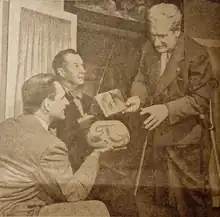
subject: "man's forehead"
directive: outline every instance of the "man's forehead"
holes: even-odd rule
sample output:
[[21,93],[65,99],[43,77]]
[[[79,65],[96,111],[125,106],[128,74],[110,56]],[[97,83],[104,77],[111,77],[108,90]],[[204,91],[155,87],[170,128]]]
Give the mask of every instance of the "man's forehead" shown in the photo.
[[82,64],[83,62],[82,58],[77,54],[68,53],[70,54],[66,54],[64,58],[66,62],[71,63],[73,63]]
[[173,23],[171,23],[173,22],[167,19],[163,19],[165,20],[156,20],[152,22],[151,22],[150,26],[150,30],[152,34],[156,34],[160,35],[167,34],[171,29]]

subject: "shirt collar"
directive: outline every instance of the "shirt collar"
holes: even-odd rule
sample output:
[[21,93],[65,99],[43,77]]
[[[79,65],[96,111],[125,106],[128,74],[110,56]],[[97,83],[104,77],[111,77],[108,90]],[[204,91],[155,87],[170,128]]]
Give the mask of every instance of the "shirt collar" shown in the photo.
[[35,115],[35,116],[38,120],[43,128],[47,131],[48,131],[49,126],[48,125],[44,120],[37,115]]
[[75,98],[81,100],[83,96],[83,92],[77,91],[75,91],[73,90],[68,92]]
[[84,87],[84,85],[75,85],[68,81],[62,78],[59,79],[61,80],[59,80],[61,84],[66,92],[67,93],[71,94],[72,97],[80,99],[83,97]]

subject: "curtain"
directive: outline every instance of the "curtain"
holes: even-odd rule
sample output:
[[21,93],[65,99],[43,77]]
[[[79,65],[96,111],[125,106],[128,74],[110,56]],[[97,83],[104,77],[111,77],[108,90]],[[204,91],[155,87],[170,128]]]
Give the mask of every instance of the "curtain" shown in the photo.
[[1,33],[0,34],[1,35],[0,40],[1,38],[0,45],[0,70],[0,122],[4,120],[5,118],[5,114],[6,96],[6,86],[7,78],[6,80],[7,74],[7,58],[8,52],[7,54],[8,35],[8,29],[9,9],[9,2],[5,1],[1,1],[3,2],[0,2],[0,29]]
[[21,8],[21,12],[20,29],[18,58],[17,79],[16,87],[15,92],[16,93],[15,97],[14,114],[18,115],[22,113],[22,104],[21,89],[24,81],[28,79],[32,76],[39,73],[52,73],[52,61],[54,57],[59,51],[63,49],[70,48],[71,44],[71,22],[66,20],[51,16],[25,8]]

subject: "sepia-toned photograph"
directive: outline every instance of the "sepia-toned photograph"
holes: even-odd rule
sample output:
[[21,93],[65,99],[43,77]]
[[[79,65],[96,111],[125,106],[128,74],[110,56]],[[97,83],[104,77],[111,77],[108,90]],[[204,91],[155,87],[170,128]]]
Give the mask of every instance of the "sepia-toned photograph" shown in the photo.
[[52,216],[93,217],[220,217],[220,31],[220,0],[0,0],[0,196],[0,216]]
[[95,99],[97,103],[101,109],[105,117],[109,117],[116,114],[124,111],[127,107],[120,90],[116,89],[112,90],[110,90],[110,91],[98,94],[95,97]]

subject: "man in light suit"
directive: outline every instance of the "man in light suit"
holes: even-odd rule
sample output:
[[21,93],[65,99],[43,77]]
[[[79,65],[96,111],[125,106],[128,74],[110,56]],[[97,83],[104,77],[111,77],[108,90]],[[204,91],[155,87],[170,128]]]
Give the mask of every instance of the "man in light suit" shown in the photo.
[[99,161],[100,153],[108,149],[103,149],[93,151],[85,160],[79,169],[73,173],[68,157],[68,152],[65,144],[55,136],[48,132],[48,126],[55,120],[65,118],[64,109],[68,104],[63,87],[56,81],[54,76],[50,74],[38,74],[25,82],[22,88],[24,115],[14,118],[8,119],[0,124],[0,147],[1,151],[0,156],[0,216],[28,216],[32,215],[47,216],[110,216],[104,204],[98,201],[84,201],[94,184],[99,167]]
[[[131,95],[139,96],[142,106],[141,115],[148,115],[144,122],[144,126],[148,133],[148,141],[149,145],[145,155],[145,164],[143,171],[141,182],[137,197],[149,197],[145,201],[149,202],[150,197],[152,204],[168,207],[173,206],[177,208],[178,215],[182,217],[193,216],[205,216],[210,208],[210,195],[207,191],[207,176],[210,144],[207,135],[207,130],[206,121],[208,117],[209,103],[210,94],[212,90],[211,82],[211,68],[206,51],[199,45],[185,36],[181,34],[181,30],[182,16],[178,8],[172,4],[158,4],[150,8],[148,16],[150,35],[151,41],[147,41],[143,48],[139,70],[132,84],[131,91]],[[133,112],[138,109],[133,100],[134,108]],[[131,106],[128,111],[132,111]],[[150,182],[149,177],[152,178]]]

